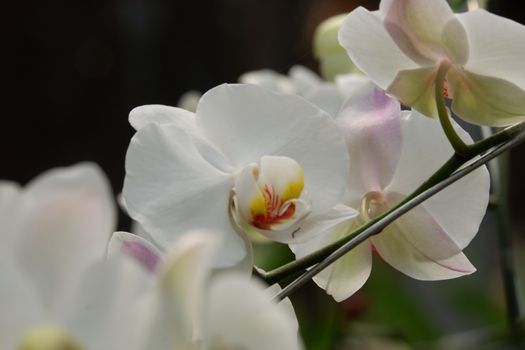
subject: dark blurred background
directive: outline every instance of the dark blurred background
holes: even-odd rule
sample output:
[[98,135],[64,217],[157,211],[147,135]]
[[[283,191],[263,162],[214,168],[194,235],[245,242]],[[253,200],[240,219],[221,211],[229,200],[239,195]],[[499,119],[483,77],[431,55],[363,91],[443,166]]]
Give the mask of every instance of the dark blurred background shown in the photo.
[[[252,69],[271,68],[284,73],[294,64],[303,64],[315,70],[317,66],[311,54],[311,37],[317,24],[331,15],[349,11],[359,5],[372,9],[377,8],[379,1],[305,0],[119,0],[64,1],[51,0],[43,2],[18,1],[2,4],[0,12],[0,56],[2,116],[0,144],[0,177],[24,183],[39,173],[53,166],[65,165],[84,160],[96,161],[107,172],[116,191],[121,188],[124,172],[124,156],[132,131],[127,122],[127,114],[135,106],[154,103],[175,105],[183,92],[192,89],[203,91],[224,82],[235,82],[240,74]],[[520,11],[520,2],[499,0],[490,4],[496,12],[517,20],[523,20],[525,12]]]
[[[349,11],[359,4],[374,10],[380,1],[308,0],[123,0],[51,1],[42,2],[19,1],[2,4],[0,12],[1,73],[0,178],[24,183],[48,168],[89,160],[98,163],[108,175],[116,193],[120,192],[124,176],[124,162],[126,149],[133,132],[127,121],[129,111],[136,106],[155,103],[175,105],[182,94],[191,89],[203,91],[225,82],[236,82],[239,75],[249,70],[269,68],[285,73],[293,64],[303,64],[315,70],[318,66],[312,56],[311,38],[317,24],[332,15]],[[325,349],[322,339],[340,331],[340,319],[363,319],[389,326],[387,332],[397,332],[405,339],[419,341],[454,332],[480,327],[504,327],[504,305],[497,265],[496,243],[490,224],[466,252],[481,273],[454,281],[431,283],[412,281],[382,264],[375,264],[373,275],[364,290],[348,302],[338,305],[325,299],[322,291],[312,288],[296,300],[300,314],[312,309],[301,323],[311,348]],[[516,240],[523,238],[524,182],[525,170],[521,161],[524,148],[513,150],[511,174],[511,201]],[[494,13],[523,22],[525,15],[520,1],[499,0],[488,3]]]
[[[127,121],[128,112],[135,106],[154,103],[175,105],[183,92],[192,89],[203,91],[224,82],[235,82],[241,73],[258,68],[272,68],[285,73],[293,64],[302,63],[314,68],[310,42],[315,25],[328,16],[350,10],[356,5],[351,1],[277,0],[196,0],[188,1],[166,0],[95,0],[91,1],[60,1],[3,3],[0,13],[0,54],[2,114],[0,145],[0,178],[7,178],[24,183],[39,173],[53,166],[65,165],[84,160],[96,161],[107,172],[116,191],[120,190],[124,174],[124,156],[132,131]],[[372,0],[367,6],[372,8],[378,5]]]

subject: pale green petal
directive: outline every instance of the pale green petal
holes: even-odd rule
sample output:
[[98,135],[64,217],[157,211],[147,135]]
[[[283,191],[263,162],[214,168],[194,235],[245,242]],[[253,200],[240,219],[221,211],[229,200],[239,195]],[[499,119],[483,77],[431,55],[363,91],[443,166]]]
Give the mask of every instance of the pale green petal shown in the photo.
[[427,116],[438,117],[435,99],[435,80],[437,72],[437,67],[431,67],[429,68],[421,68],[409,70],[403,70],[398,73],[390,86],[388,86],[387,92],[399,99],[399,100],[403,105],[411,107],[414,109]]
[[475,124],[494,126],[507,126],[525,120],[525,91],[508,81],[497,78],[473,73],[468,71],[455,70],[448,73],[449,86],[452,92],[453,99],[452,110],[461,118]]

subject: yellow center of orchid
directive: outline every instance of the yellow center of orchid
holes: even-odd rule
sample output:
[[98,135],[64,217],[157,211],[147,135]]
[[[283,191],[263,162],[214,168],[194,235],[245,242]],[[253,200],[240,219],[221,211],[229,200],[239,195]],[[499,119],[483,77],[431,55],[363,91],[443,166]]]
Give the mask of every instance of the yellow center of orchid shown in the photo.
[[287,182],[280,193],[272,184],[266,183],[262,184],[255,196],[250,204],[251,215],[252,219],[250,223],[254,226],[261,229],[271,229],[272,225],[276,224],[283,221],[292,218],[295,213],[295,204],[290,200],[298,199],[300,196],[304,187],[304,178],[302,173],[302,169],[299,168],[296,177]]
[[296,161],[290,158],[281,156],[266,156],[261,159],[260,165],[252,164],[242,170],[236,182],[234,190],[237,198],[238,209],[244,220],[256,229],[267,230],[278,230],[288,226],[295,221],[301,218],[309,212],[309,207],[304,200],[300,199],[304,189],[304,177],[302,168]]

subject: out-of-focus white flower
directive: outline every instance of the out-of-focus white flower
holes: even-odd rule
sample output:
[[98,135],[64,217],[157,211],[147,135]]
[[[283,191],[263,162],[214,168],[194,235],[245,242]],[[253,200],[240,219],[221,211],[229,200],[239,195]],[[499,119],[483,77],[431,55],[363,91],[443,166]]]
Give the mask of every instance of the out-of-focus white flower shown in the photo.
[[347,16],[339,33],[340,42],[356,65],[377,84],[403,103],[429,116],[436,116],[435,95],[435,84],[439,74],[445,74],[445,85],[441,87],[452,100],[452,110],[460,117],[470,122],[484,125],[503,126],[525,119],[525,71],[522,66],[525,59],[525,45],[519,44],[525,41],[525,27],[513,21],[479,10],[455,15],[445,0],[382,0],[378,11],[370,12],[363,8],[356,9]]
[[23,189],[12,182],[0,181],[0,311],[0,349],[135,349],[134,328],[137,324],[133,315],[132,301],[147,284],[148,277],[135,262],[116,259],[105,261],[106,246],[115,224],[115,209],[110,188],[102,172],[93,164],[86,163],[67,168],[59,168],[48,171],[33,180]]
[[134,235],[123,232],[115,233],[109,245],[109,255],[128,255],[140,262],[147,271],[154,271],[157,275],[157,285],[148,299],[144,300],[141,316],[147,319],[149,324],[143,331],[142,349],[244,349],[248,350],[279,349],[302,349],[302,344],[298,337],[298,325],[290,302],[287,300],[275,305],[268,290],[255,281],[249,280],[247,275],[226,273],[211,274],[212,261],[219,244],[218,240],[221,235],[211,232],[199,231],[186,233],[161,257],[150,243]]
[[222,247],[218,252],[217,265],[223,267],[241,263],[251,270],[251,260],[249,244],[243,234],[239,235],[232,221],[258,231],[270,239],[285,243],[307,239],[356,214],[353,209],[340,206],[333,208],[340,200],[345,187],[348,169],[348,157],[343,135],[329,116],[321,110],[298,96],[276,94],[266,89],[251,85],[222,85],[209,91],[201,98],[195,114],[178,108],[154,105],[138,107],[131,112],[130,121],[137,131],[129,146],[126,162],[126,175],[123,193],[130,216],[138,221],[161,247],[165,247],[176,240],[180,232],[198,229],[208,229],[225,234]]
[[367,77],[361,74],[344,74],[338,75],[334,78],[334,82],[329,82],[324,80],[315,73],[304,66],[296,65],[289,70],[288,75],[283,75],[272,70],[266,69],[244,73],[238,80],[242,83],[258,85],[277,92],[287,94],[295,94],[303,97],[329,114],[333,117],[337,115],[345,99],[369,81]]
[[[393,207],[431,176],[454,153],[437,121],[427,118],[415,112],[401,112],[399,104],[371,85],[368,91],[364,90],[349,99],[336,121],[345,133],[349,153],[352,160],[344,204],[361,209],[359,218],[341,223],[327,235],[319,236],[308,242],[291,246],[296,255],[300,257],[341,238],[360,225]],[[338,301],[346,299],[358,290],[368,278],[372,264],[372,251],[376,252],[382,259],[403,273],[420,280],[436,280],[453,278],[472,273],[475,269],[462,252],[477,232],[488,203],[489,191],[489,178],[487,168],[480,168],[412,210],[391,224],[379,234],[368,239],[316,276],[314,280]],[[470,136],[457,126],[457,131],[462,138],[471,141]]]

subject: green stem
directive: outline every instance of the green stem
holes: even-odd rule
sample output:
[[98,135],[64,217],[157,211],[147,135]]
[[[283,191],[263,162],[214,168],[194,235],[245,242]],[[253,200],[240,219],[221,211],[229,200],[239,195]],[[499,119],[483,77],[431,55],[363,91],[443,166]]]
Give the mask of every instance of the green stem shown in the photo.
[[445,99],[443,95],[443,88],[445,81],[446,75],[450,67],[449,62],[443,62],[439,67],[436,77],[435,86],[435,100],[440,122],[445,133],[449,141],[458,155],[465,156],[468,152],[468,147],[459,136],[456,132],[451,122],[445,103]]
[[456,153],[439,169],[426,181],[411,194],[393,208],[379,216],[367,222],[346,236],[310,254],[261,275],[262,279],[271,284],[275,283],[283,279],[296,274],[320,262],[336,250],[357,236],[361,233],[411,199],[445,179],[467,162],[475,157],[504,142],[510,140],[518,134],[520,130],[525,130],[525,122],[524,122],[505,129],[490,137],[470,146],[465,156],[461,156]]

